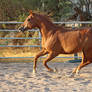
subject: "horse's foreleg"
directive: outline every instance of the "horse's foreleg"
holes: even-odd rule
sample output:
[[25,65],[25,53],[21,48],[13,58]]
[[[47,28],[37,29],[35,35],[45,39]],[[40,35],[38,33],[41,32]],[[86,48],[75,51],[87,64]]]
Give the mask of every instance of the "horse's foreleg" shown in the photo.
[[33,72],[34,74],[36,71],[37,63],[37,59],[41,56],[42,56],[48,53],[47,51],[43,50],[38,53],[37,54],[34,59]]
[[44,60],[46,61],[43,61],[44,66],[49,70],[47,71],[53,71],[53,68],[52,70],[49,66],[48,68],[47,62],[48,62],[54,58],[59,54],[55,53],[49,53],[48,57]]

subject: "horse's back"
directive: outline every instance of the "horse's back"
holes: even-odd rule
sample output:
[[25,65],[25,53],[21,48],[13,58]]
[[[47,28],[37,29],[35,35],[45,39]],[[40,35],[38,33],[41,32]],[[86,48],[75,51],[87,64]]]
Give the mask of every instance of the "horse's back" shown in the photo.
[[65,31],[61,32],[61,30],[58,34],[58,35],[60,42],[61,46],[64,50],[66,53],[74,53],[82,51],[82,50],[85,46],[86,44],[90,45],[90,42],[92,45],[92,28],[80,28],[82,29],[72,30],[67,30],[64,32]]

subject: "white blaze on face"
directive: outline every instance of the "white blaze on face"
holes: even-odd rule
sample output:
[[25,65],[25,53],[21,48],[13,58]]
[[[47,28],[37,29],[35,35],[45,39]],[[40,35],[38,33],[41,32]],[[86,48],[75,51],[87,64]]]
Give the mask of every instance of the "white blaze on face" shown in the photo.
[[27,20],[24,24],[24,28],[27,28],[28,26],[28,22]]

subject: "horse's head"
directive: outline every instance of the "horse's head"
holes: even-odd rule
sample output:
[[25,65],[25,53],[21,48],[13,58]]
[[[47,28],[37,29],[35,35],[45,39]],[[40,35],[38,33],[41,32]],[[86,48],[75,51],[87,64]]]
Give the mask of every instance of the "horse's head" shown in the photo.
[[26,19],[22,25],[21,23],[21,25],[18,29],[18,30],[23,32],[29,29],[31,29],[37,27],[37,19],[35,17],[35,12],[34,14],[31,10],[30,13],[30,14]]

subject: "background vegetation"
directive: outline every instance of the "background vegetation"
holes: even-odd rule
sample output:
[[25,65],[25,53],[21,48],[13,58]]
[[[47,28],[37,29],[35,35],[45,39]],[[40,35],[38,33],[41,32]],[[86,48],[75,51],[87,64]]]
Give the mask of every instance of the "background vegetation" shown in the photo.
[[[0,21],[22,21],[24,20],[27,15],[28,17],[28,11],[31,9],[37,11],[44,12],[48,14],[52,17],[53,17],[54,20],[57,21],[65,20],[75,13],[74,8],[75,7],[76,7],[80,8],[84,13],[83,9],[85,6],[85,11],[88,15],[89,16],[91,15],[90,10],[91,8],[92,10],[92,1],[90,0],[0,0]],[[74,2],[75,1],[77,2]]]

